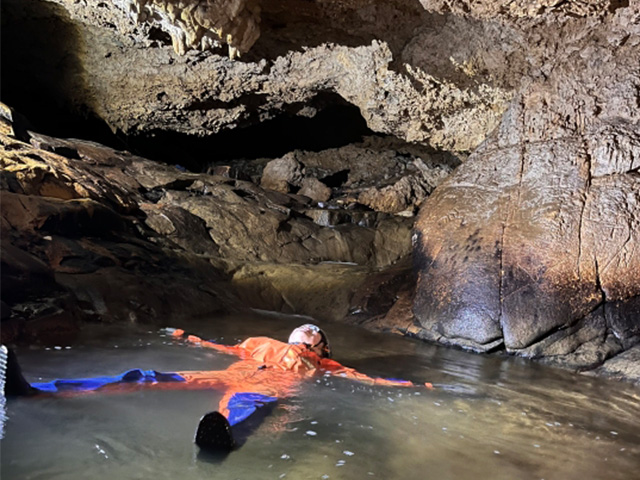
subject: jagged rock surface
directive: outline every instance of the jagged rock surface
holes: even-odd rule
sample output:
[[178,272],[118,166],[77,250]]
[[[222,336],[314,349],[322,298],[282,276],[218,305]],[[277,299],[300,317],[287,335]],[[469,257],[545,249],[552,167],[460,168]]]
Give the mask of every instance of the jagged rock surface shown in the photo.
[[[497,124],[512,95],[513,87],[523,63],[519,37],[501,28],[429,14],[418,3],[388,2],[383,6],[333,3],[264,2],[262,36],[242,63],[214,53],[177,55],[171,46],[163,44],[161,35],[144,21],[136,25],[118,5],[95,1],[80,4],[67,0],[54,4],[39,0],[4,1],[3,29],[21,51],[34,49],[33,56],[42,60],[38,67],[39,74],[49,82],[42,84],[29,73],[33,65],[21,63],[21,58],[2,59],[11,67],[14,78],[28,79],[31,89],[38,92],[53,92],[74,111],[98,117],[114,131],[129,135],[144,135],[160,131],[173,131],[199,137],[223,130],[257,123],[283,113],[308,116],[323,106],[318,96],[329,92],[358,107],[369,128],[377,132],[394,135],[408,141],[425,143],[437,148],[464,152],[475,148]],[[439,49],[425,53],[421,43],[439,43]],[[51,40],[53,31],[64,32],[64,42]],[[27,86],[4,82],[10,92]],[[272,55],[284,45],[291,47],[280,55]],[[414,28],[396,28],[404,20]],[[456,38],[457,50],[450,44]],[[269,58],[260,54],[271,51]]]
[[[241,305],[274,309],[282,307],[295,313],[320,314],[320,318],[336,320],[347,314],[351,299],[367,272],[389,266],[410,255],[411,220],[379,212],[364,226],[353,204],[346,204],[342,219],[322,225],[306,213],[324,210],[308,197],[261,188],[250,181],[204,173],[196,174],[87,141],[59,139],[26,131],[28,143],[16,139],[11,116],[4,115],[5,130],[12,135],[0,134],[0,161],[2,165],[2,261],[3,339],[42,340],[48,330],[69,335],[85,320],[155,322],[165,319],[191,318]],[[303,292],[293,293],[302,283],[326,292],[311,302]],[[327,172],[331,162],[323,166],[321,151],[313,154],[317,168]],[[329,295],[332,308],[320,312]],[[338,262],[344,265],[325,265],[321,262]],[[324,155],[332,160],[333,150]],[[320,181],[309,175],[304,180]]]

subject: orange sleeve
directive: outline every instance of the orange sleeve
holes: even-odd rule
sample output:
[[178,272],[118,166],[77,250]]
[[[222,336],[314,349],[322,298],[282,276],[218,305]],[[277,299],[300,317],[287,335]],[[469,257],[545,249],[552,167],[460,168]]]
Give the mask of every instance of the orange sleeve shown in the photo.
[[339,376],[351,379],[363,383],[371,385],[397,386],[402,387],[411,387],[415,386],[412,382],[398,379],[390,379],[370,377],[364,374],[359,372],[352,368],[346,367],[335,361],[330,359],[322,359],[320,367],[321,369],[330,373],[335,376]]
[[185,339],[188,343],[192,343],[203,347],[213,349],[224,353],[237,355],[242,356],[245,350],[242,346],[242,344],[233,346],[224,345],[205,340],[203,340],[199,337],[195,335],[189,335],[185,337],[185,331],[177,328],[172,334],[173,337],[181,337]]

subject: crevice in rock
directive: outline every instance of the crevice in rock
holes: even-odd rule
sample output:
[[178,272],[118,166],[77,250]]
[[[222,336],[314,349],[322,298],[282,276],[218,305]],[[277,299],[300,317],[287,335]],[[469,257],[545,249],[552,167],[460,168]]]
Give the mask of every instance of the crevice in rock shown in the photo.
[[237,97],[230,101],[225,101],[213,98],[205,100],[195,100],[185,106],[180,110],[191,111],[221,109],[232,109],[241,106],[250,109],[257,109],[266,103],[267,99],[267,95],[262,93],[251,93]]
[[[583,240],[584,218],[585,212],[589,198],[592,181],[592,159],[588,149],[585,145],[584,154],[585,152],[586,176],[580,214],[578,224],[578,253],[577,264],[578,278],[582,280],[581,263],[583,252]],[[596,278],[596,283],[598,283],[600,279]],[[595,264],[597,265],[597,259]],[[596,270],[597,273],[597,266]]]
[[[603,309],[603,314],[606,322],[607,322],[606,309],[607,302],[606,293],[602,285],[600,277],[600,269],[598,261],[596,257],[594,260],[595,270],[595,286],[597,291],[600,292],[601,300],[597,305],[602,305]],[[606,326],[609,327],[609,325]]]
[[583,317],[576,320],[570,323],[561,324],[547,330],[543,332],[538,336],[532,339],[531,340],[528,345],[524,345],[521,349],[513,349],[513,351],[521,350],[530,348],[537,344],[541,343],[560,332],[567,330],[571,328],[579,322],[599,308],[603,304],[599,303]]
[[[498,290],[499,305],[498,312],[498,324],[504,340],[504,327],[503,323],[504,309],[504,301],[505,297],[504,292],[504,262],[505,236],[513,204],[512,193],[510,193],[503,222],[499,244],[499,267]],[[526,152],[526,145],[521,143],[520,154],[520,169],[518,174],[517,191],[518,200],[516,201],[516,205],[519,205],[525,166]]]
[[503,293],[504,271],[504,267],[503,263],[504,259],[504,244],[506,225],[506,220],[502,227],[500,241],[498,248],[499,248],[499,267],[498,290],[499,307],[498,310],[498,326],[501,332],[502,338],[504,338],[503,315]]
[[347,181],[350,170],[346,169],[337,172],[333,174],[327,176],[319,179],[326,185],[331,188],[339,188]]

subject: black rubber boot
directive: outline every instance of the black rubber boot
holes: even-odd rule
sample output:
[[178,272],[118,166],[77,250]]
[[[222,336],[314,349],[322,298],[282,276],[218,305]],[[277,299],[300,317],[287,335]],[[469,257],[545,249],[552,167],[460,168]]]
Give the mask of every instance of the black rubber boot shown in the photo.
[[231,431],[231,427],[228,421],[221,413],[214,411],[203,416],[200,421],[196,432],[195,443],[202,449],[206,451],[215,453],[231,451],[235,447],[235,442]]
[[4,396],[20,396],[31,395],[37,392],[25,379],[22,374],[16,355],[13,351],[3,346],[0,349],[0,364],[0,370],[4,377]]

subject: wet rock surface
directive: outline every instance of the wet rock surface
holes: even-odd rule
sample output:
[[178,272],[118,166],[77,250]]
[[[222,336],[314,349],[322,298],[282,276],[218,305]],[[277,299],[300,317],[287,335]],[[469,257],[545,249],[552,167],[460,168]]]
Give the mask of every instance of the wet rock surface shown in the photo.
[[[54,343],[76,331],[86,321],[163,323],[169,318],[185,319],[233,309],[225,288],[218,285],[225,277],[206,259],[173,247],[169,239],[153,238],[141,222],[135,191],[131,190],[132,179],[123,175],[121,184],[116,173],[111,174],[103,169],[117,165],[124,168],[129,161],[110,149],[86,142],[62,141],[40,137],[34,140],[41,149],[2,135],[1,163],[3,168],[2,213],[2,299],[8,311],[2,322],[2,340]],[[71,149],[77,158],[68,158],[50,151],[57,148]]]
[[372,269],[365,266],[341,263],[324,263],[316,265],[293,264],[281,265],[274,264],[246,265],[234,272],[232,283],[240,299],[260,309],[288,313],[304,313],[322,322],[343,320],[349,314],[354,296],[361,289],[364,282],[372,273]]
[[[579,41],[564,45],[564,53],[556,57],[553,72],[527,85],[517,96],[495,133],[426,201],[416,225],[417,262],[419,277],[414,309],[421,326],[420,336],[480,351],[499,349],[587,371],[633,347],[640,339],[640,316],[637,309],[640,296],[640,264],[639,245],[640,198],[638,109],[632,90],[637,92],[639,68],[636,61],[640,39],[637,8],[623,11],[602,23],[565,27],[579,36]],[[611,51],[608,45],[617,38],[626,38],[626,43]]]
[[308,214],[326,224],[349,216],[353,217],[353,223],[367,223],[376,218],[382,213],[411,217],[429,195],[463,160],[465,156],[436,152],[429,148],[397,141],[387,137],[366,137],[360,142],[343,147],[323,150],[319,152],[295,150],[278,159],[241,160],[232,162],[232,169],[243,171],[262,186],[286,193],[295,191],[299,195],[306,196],[313,200],[315,206],[330,211],[325,215],[318,215],[309,210]]

